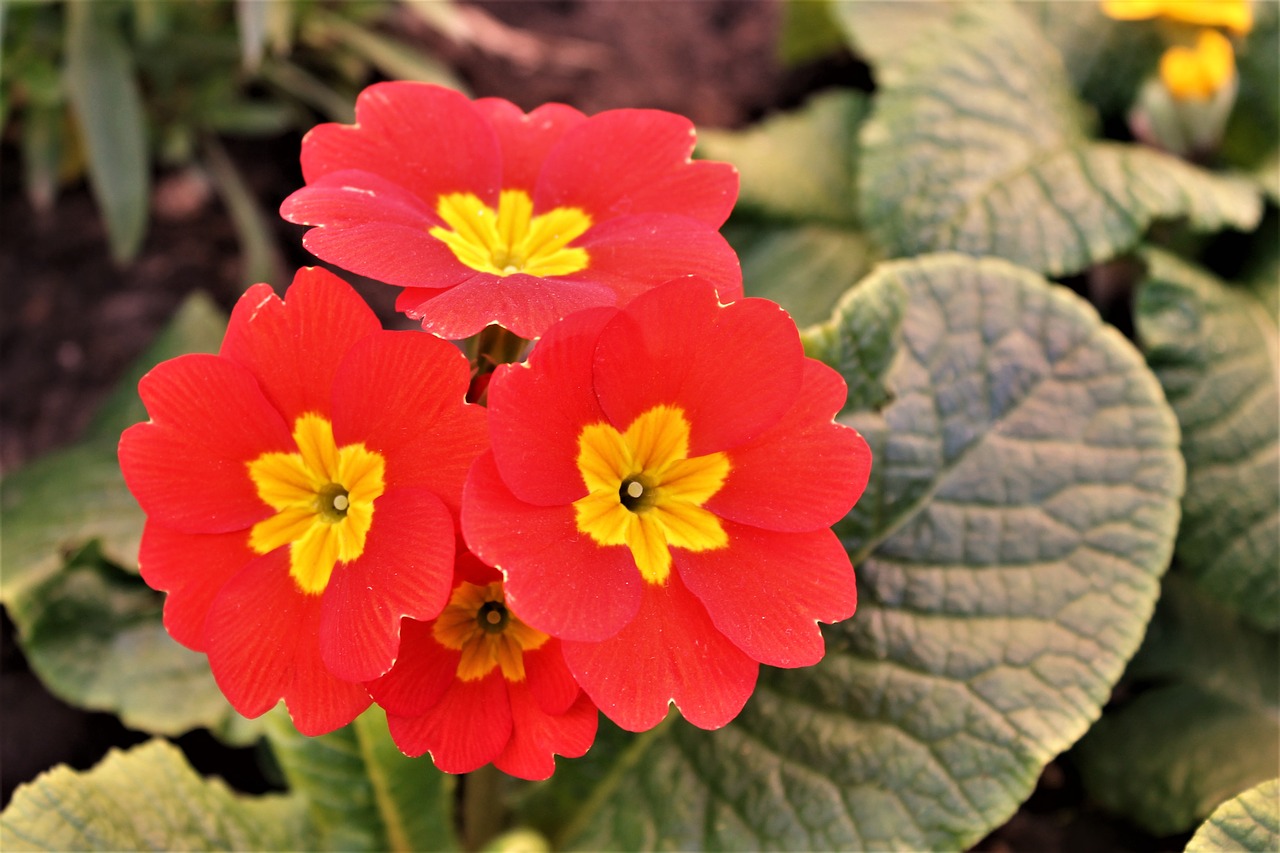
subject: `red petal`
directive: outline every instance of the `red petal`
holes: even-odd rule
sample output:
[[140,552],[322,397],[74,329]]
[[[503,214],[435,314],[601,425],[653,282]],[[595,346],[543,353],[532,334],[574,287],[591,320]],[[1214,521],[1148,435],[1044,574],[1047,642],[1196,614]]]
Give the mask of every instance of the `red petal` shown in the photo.
[[796,403],[776,425],[747,445],[735,448],[730,455],[732,471],[721,489],[705,504],[705,508],[724,518],[771,530],[806,531],[829,527],[841,519],[863,493],[870,471],[871,453],[865,441],[854,429],[834,423],[833,418],[843,405],[848,390],[844,380],[834,370],[817,361],[806,358],[804,378]]
[[613,635],[632,619],[640,603],[642,579],[626,546],[601,547],[577,530],[572,506],[539,507],[519,501],[505,486],[489,453],[475,462],[464,492],[463,528],[468,546],[475,555],[506,574],[505,594],[508,604],[529,624],[552,636],[593,641]]
[[484,678],[469,682],[455,680],[437,705],[424,715],[413,717],[388,715],[390,733],[399,748],[407,755],[415,756],[429,751],[437,768],[448,773],[470,772],[494,760],[507,745],[512,733],[512,717],[506,682],[496,670]]
[[742,275],[738,257],[719,232],[685,216],[662,214],[645,214],[608,220],[591,229],[574,244],[587,250],[590,258],[589,266],[580,272],[565,276],[562,280],[592,281],[607,285],[615,292],[617,305],[624,305],[647,290],[675,279],[704,278],[716,288],[721,302],[728,303],[742,298]]
[[288,549],[281,548],[251,563],[224,585],[211,607],[205,623],[204,640],[215,679],[232,705],[244,716],[256,718],[284,698],[299,732],[311,736],[331,731],[351,721],[371,703],[367,691],[360,685],[343,682],[328,674],[320,662],[318,635],[322,597],[302,595],[289,575]]
[[455,679],[461,652],[443,647],[435,640],[433,634],[433,623],[410,620],[402,622],[400,652],[396,665],[384,676],[365,684],[374,699],[391,714],[410,717],[425,714],[438,703]]
[[659,212],[683,214],[716,229],[725,222],[739,192],[737,170],[725,163],[689,161],[696,140],[691,121],[676,114],[654,110],[621,109],[603,112],[572,128],[548,154],[533,199],[539,211],[561,206],[584,208],[598,222],[617,216]]
[[606,420],[592,390],[592,357],[603,326],[618,313],[613,309],[599,309],[577,314],[554,326],[533,350],[525,365],[498,367],[489,386],[489,408],[493,453],[504,481],[521,500],[542,505],[564,505],[586,495],[586,487],[576,463],[579,435],[584,426]]
[[187,534],[173,531],[149,520],[144,527],[139,556],[139,569],[144,580],[154,589],[168,592],[164,607],[164,625],[175,640],[194,650],[203,651],[203,633],[206,616],[214,599],[225,583],[258,556],[248,547],[248,535],[244,530],[220,534]]
[[506,189],[522,189],[531,193],[547,154],[569,129],[587,120],[586,116],[574,108],[558,103],[545,104],[526,114],[509,101],[497,98],[485,98],[474,101],[475,109],[488,119],[498,137],[502,153],[503,170],[502,187]]
[[256,377],[263,393],[290,426],[305,412],[329,414],[333,376],[343,354],[357,341],[382,329],[376,316],[354,290],[336,275],[322,268],[300,268],[282,302],[266,283],[249,288],[236,304],[220,354],[248,369]]
[[598,723],[597,710],[586,695],[579,693],[577,702],[560,715],[548,715],[537,703],[526,686],[521,683],[507,683],[513,718],[512,736],[503,752],[494,760],[494,764],[505,773],[528,780],[548,779],[555,770],[554,754],[577,758],[586,753],[594,740]]
[[832,623],[853,616],[857,599],[854,573],[848,556],[835,534],[827,529],[804,533],[781,533],[725,522],[730,544],[727,548],[699,552],[673,551],[673,560],[686,587],[702,602],[718,630],[752,658],[766,664],[781,667],[809,666],[819,661],[825,651],[818,621]]
[[373,521],[361,556],[349,564],[337,564],[325,593],[320,626],[321,657],[331,674],[346,681],[369,681],[386,673],[395,662],[400,644],[400,627],[403,616],[425,621],[437,617],[447,602],[452,588],[455,536],[454,519],[440,499],[425,489],[390,489],[375,501]]
[[312,129],[302,141],[301,163],[306,182],[312,183],[325,174],[351,168],[371,172],[402,186],[434,208],[438,194],[459,191],[472,192],[488,203],[496,201],[501,179],[501,156],[498,139],[486,118],[465,96],[447,88],[415,82],[389,82],[367,87],[356,100],[356,125],[323,124]]
[[542,278],[520,273],[504,276],[472,271],[472,275],[452,288],[443,290],[415,289],[412,294],[407,291],[396,307],[416,319],[421,317],[424,330],[450,340],[458,340],[476,333],[488,325],[497,324],[524,338],[532,339],[543,335],[553,323],[577,311],[615,303],[616,296],[612,289],[586,276],[581,280],[570,278]]
[[127,485],[147,513],[165,526],[187,533],[216,533],[246,529],[273,512],[258,497],[246,464],[266,451],[288,451],[296,448],[284,420],[263,396],[254,377],[243,367],[215,355],[190,354],[162,363],[145,375],[138,389],[152,420],[126,429],[119,444],[120,463]]
[[473,275],[475,271],[460,262],[446,244],[429,234],[429,230],[440,223],[431,205],[397,185],[369,172],[343,171],[321,177],[289,196],[281,206],[281,215],[290,221],[320,226],[306,232],[302,243],[315,255],[357,273],[394,285],[448,287]]
[[411,331],[376,333],[350,347],[335,376],[332,384],[334,437],[339,446],[359,442],[385,457],[387,487],[418,486],[432,489],[455,513],[460,506],[462,488],[471,461],[488,446],[485,409],[464,403],[470,375],[467,360],[455,346],[438,338]]
[[595,360],[595,388],[602,408],[620,430],[658,403],[673,404],[683,409],[690,424],[690,454],[697,455],[726,450],[756,438],[777,423],[797,398],[805,362],[797,328],[787,314],[773,302],[755,298],[720,306],[710,285],[695,280],[668,284],[645,293],[627,306],[601,333]]
[[606,715],[625,730],[643,731],[653,727],[666,716],[669,702],[674,702],[688,721],[706,730],[722,727],[737,715],[754,689],[759,666],[716,629],[702,604],[683,586],[677,573],[672,573],[664,586],[645,584],[641,611],[618,635],[599,643],[562,642],[565,660],[582,688]]
[[550,637],[545,644],[538,649],[524,652],[524,662],[527,688],[544,713],[555,715],[565,713],[579,697],[581,691],[564,661],[559,640]]

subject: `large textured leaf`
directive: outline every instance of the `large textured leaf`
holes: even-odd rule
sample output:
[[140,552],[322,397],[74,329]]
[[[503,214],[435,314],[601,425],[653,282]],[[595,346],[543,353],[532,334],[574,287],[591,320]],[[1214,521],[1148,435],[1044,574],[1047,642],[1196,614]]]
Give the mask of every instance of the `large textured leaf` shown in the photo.
[[760,211],[774,217],[849,225],[855,220],[856,131],[867,110],[867,101],[860,92],[838,90],[814,96],[804,107],[794,112],[776,115],[745,131],[700,131],[699,156],[731,162],[738,168],[741,178],[739,208]]
[[1074,753],[1091,797],[1160,836],[1190,830],[1224,801],[1258,782],[1280,774],[1280,636],[1251,629],[1186,581],[1171,575],[1149,638],[1129,671],[1135,680],[1157,685],[1105,717],[1090,731]]
[[1060,55],[1015,6],[992,2],[961,6],[945,21],[922,29],[900,57],[880,65],[879,90],[870,118],[862,125],[859,188],[862,219],[888,253],[895,257],[949,249],[976,255],[997,255],[1050,275],[1073,273],[1134,247],[1153,219],[1184,218],[1197,229],[1254,228],[1261,214],[1261,197],[1252,181],[1215,175],[1158,152],[1126,144],[1090,142],[1085,135]]
[[1196,832],[1185,848],[1192,853],[1210,853],[1214,851],[1272,851],[1280,849],[1280,780],[1272,779],[1258,785],[1220,806]]
[[[710,734],[679,721],[645,736],[560,837],[577,848],[956,849],[969,845],[1006,819],[1029,794],[1043,765],[1087,730],[1141,639],[1172,549],[1183,479],[1174,417],[1140,355],[1077,297],[1005,262],[948,255],[885,265],[851,292],[825,333],[809,335],[810,350],[851,371],[855,403],[841,417],[864,433],[876,454],[871,485],[839,530],[858,566],[860,602],[856,617],[827,631],[828,655],[817,667],[792,671],[768,670],[740,718]],[[886,387],[893,397],[879,410],[863,408],[882,399]],[[882,376],[859,377],[857,364]]]
[[18,789],[0,818],[0,833],[5,851],[30,850],[313,850],[315,841],[305,822],[303,808],[293,799],[279,796],[245,797],[231,792],[221,780],[200,778],[175,746],[157,739],[122,753],[113,749],[95,769],[81,773],[60,765]]
[[454,778],[436,770],[428,757],[412,759],[401,754],[389,737],[385,716],[376,705],[349,726],[319,738],[306,738],[296,732],[282,707],[267,715],[267,737],[293,791],[305,800],[311,821],[317,826],[328,850],[452,850],[459,846],[453,827]]
[[90,182],[107,227],[112,255],[119,260],[128,260],[138,252],[145,234],[149,200],[148,137],[141,95],[121,28],[121,4],[107,0],[68,4],[65,73],[72,108],[87,151]]
[[[1180,564],[1210,593],[1262,628],[1280,628],[1280,394],[1280,324],[1264,293],[1228,285],[1171,255],[1154,251],[1147,254],[1149,273],[1138,298],[1137,329],[1149,362],[1161,381],[1181,423],[1189,479],[1177,549]],[[1269,280],[1259,284],[1273,303],[1280,285],[1273,266]]]

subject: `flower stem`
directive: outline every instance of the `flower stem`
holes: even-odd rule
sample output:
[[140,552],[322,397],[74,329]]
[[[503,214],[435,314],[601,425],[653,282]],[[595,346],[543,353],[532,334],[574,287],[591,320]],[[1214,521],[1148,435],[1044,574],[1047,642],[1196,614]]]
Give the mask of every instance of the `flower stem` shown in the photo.
[[463,778],[461,812],[463,845],[468,850],[479,850],[505,828],[507,814],[504,795],[506,776],[490,763],[468,774]]

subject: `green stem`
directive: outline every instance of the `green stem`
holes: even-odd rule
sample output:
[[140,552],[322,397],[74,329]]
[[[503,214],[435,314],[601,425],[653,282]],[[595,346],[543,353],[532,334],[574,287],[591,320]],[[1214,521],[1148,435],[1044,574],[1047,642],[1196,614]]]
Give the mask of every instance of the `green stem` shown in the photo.
[[507,814],[504,795],[506,776],[490,763],[465,775],[462,786],[462,834],[464,847],[468,850],[478,850],[501,833],[505,826]]

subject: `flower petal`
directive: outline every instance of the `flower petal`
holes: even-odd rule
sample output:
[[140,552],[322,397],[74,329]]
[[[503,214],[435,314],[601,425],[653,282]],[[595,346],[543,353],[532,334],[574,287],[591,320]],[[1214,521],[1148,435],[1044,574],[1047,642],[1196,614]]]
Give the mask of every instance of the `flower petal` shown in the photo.
[[356,341],[382,329],[378,319],[352,287],[324,268],[302,268],[296,274],[283,302],[266,283],[253,286],[240,298],[235,307],[219,354],[245,367],[254,375],[267,398],[291,428],[300,415],[310,412],[328,414],[332,379],[342,354]]
[[833,418],[843,405],[848,387],[836,371],[813,359],[805,359],[804,377],[796,403],[774,426],[746,445],[735,448],[731,455],[731,473],[721,488],[705,503],[705,508],[726,519],[777,531],[809,531],[832,526],[845,515],[861,495],[868,480],[872,455],[864,439],[854,429],[834,422]]
[[683,116],[656,110],[621,109],[602,112],[569,130],[547,156],[534,196],[535,205],[541,210],[559,206],[578,207],[587,211],[598,223],[616,216],[674,211],[718,229],[728,217],[738,194],[738,173],[730,164],[689,160],[696,140],[693,124]]
[[401,618],[406,617],[424,621],[436,618],[448,601],[453,577],[455,529],[452,515],[438,497],[424,489],[390,488],[374,504],[374,522],[358,560],[337,566],[324,593],[319,635],[322,661],[333,675],[347,681],[369,681],[386,673],[395,661],[399,650]]
[[519,501],[504,484],[491,453],[481,456],[473,467],[464,492],[462,523],[467,545],[476,556],[506,574],[505,595],[510,607],[529,625],[555,637],[595,641],[615,634],[633,618],[640,603],[642,580],[626,547],[600,547],[577,530],[572,506],[539,507]]
[[391,737],[405,755],[416,756],[429,751],[437,768],[448,773],[470,772],[494,760],[506,746],[512,734],[512,715],[506,682],[496,670],[487,677],[469,682],[454,680],[439,702],[428,712],[420,716],[408,717],[389,714],[388,721]]
[[554,715],[564,713],[577,701],[581,691],[564,661],[559,640],[550,637],[540,648],[523,651],[526,678],[525,683],[538,705],[545,713]]
[[601,406],[613,424],[623,428],[658,402],[681,408],[690,425],[689,451],[692,457],[729,449],[752,440],[776,424],[797,399],[803,373],[804,356],[795,322],[775,304],[761,299],[748,299],[721,306],[714,290],[705,282],[693,280],[666,284],[637,297],[601,332],[595,358],[594,385]]
[[362,686],[341,681],[326,672],[320,662],[318,638],[321,598],[301,594],[289,574],[288,549],[279,549],[250,563],[226,584],[214,600],[205,623],[203,641],[216,682],[236,710],[246,717],[258,717],[284,697],[297,729],[310,737],[345,726],[371,703],[367,692]]
[[362,442],[367,449],[381,454],[386,461],[386,479],[389,487],[414,486],[432,489],[454,513],[460,508],[462,487],[471,463],[488,445],[485,409],[464,403],[470,375],[467,360],[455,346],[438,338],[412,331],[380,332],[363,339],[349,349],[333,379],[333,429],[338,446]]
[[351,168],[371,172],[404,187],[433,208],[437,195],[465,189],[488,201],[496,202],[502,174],[499,141],[486,117],[463,95],[446,87],[414,82],[391,82],[372,85],[361,92],[355,104],[355,125],[323,124],[311,129],[302,142],[301,160],[304,178],[309,184],[326,174]]
[[591,387],[593,355],[601,328],[618,312],[612,308],[578,313],[554,326],[536,346],[525,364],[499,367],[489,385],[489,414],[494,456],[504,481],[521,500],[540,505],[568,504],[586,494],[586,488],[576,463],[580,434],[585,426],[605,420]]
[[259,499],[246,464],[264,452],[293,450],[294,444],[284,421],[262,394],[254,377],[242,366],[214,355],[192,354],[161,363],[140,380],[139,391],[152,420],[126,429],[119,444],[120,463],[127,485],[149,516],[171,529],[191,533],[219,533],[248,528],[274,511]]
[[600,306],[612,306],[617,299],[613,290],[589,277],[542,278],[520,273],[504,276],[472,271],[471,275],[450,289],[438,290],[413,289],[404,291],[396,307],[412,318],[422,320],[424,330],[450,340],[459,340],[478,332],[488,325],[497,324],[524,338],[533,339],[543,335],[552,324],[577,311]]
[[312,253],[353,272],[391,284],[409,287],[449,287],[470,277],[475,271],[458,261],[449,246],[427,232],[441,222],[434,207],[393,182],[369,172],[347,170],[325,175],[291,194],[281,206],[281,215],[289,221],[318,225],[303,236],[304,246]]
[[812,665],[823,657],[824,643],[817,622],[835,623],[854,614],[857,598],[854,574],[849,558],[835,534],[827,529],[804,533],[781,533],[725,522],[730,541],[728,548],[695,552],[674,550],[677,572],[690,592],[702,602],[719,632],[753,659],[772,666],[793,667]]
[[606,285],[614,291],[617,306],[622,306],[649,289],[676,279],[703,278],[715,287],[721,302],[728,303],[742,298],[742,274],[738,256],[719,232],[685,216],[668,214],[643,214],[612,219],[596,225],[573,244],[588,251],[589,265],[585,270],[564,276],[560,280],[587,280]]
[[688,721],[706,730],[722,727],[737,715],[755,687],[758,665],[716,629],[702,604],[683,586],[677,573],[672,573],[665,585],[645,584],[640,612],[620,633],[600,643],[565,642],[561,643],[568,668],[599,709],[625,730],[643,731],[653,727],[667,715],[669,702],[674,702]]
[[522,189],[531,193],[548,153],[567,131],[587,120],[586,116],[574,108],[558,103],[545,104],[526,114],[511,102],[497,98],[485,98],[474,101],[474,108],[488,119],[497,135],[502,153],[503,174],[501,186],[505,189]]
[[433,623],[407,619],[402,622],[399,656],[395,665],[386,675],[365,684],[375,701],[391,714],[410,717],[424,714],[437,704],[455,679],[461,652],[443,647],[433,636]]
[[258,556],[248,547],[248,534],[244,531],[215,534],[188,534],[175,531],[149,520],[144,527],[139,554],[140,574],[151,588],[168,593],[164,606],[164,624],[171,636],[180,643],[197,651],[203,651],[203,633],[206,616],[215,597],[227,581]]
[[554,754],[573,758],[585,754],[594,740],[598,724],[598,712],[588,697],[579,691],[577,700],[564,713],[553,715],[542,709],[524,683],[507,683],[513,719],[511,738],[503,751],[493,762],[497,768],[510,775],[529,780],[549,779],[555,768]]

